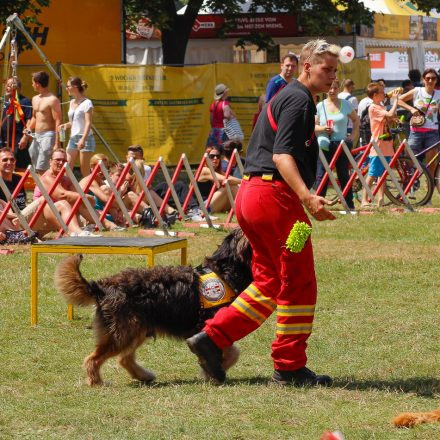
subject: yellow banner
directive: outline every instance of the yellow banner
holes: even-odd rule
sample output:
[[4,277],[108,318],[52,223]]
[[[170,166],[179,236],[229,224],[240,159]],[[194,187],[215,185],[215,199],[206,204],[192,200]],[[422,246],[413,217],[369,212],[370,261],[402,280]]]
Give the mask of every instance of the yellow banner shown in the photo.
[[370,61],[362,59],[355,59],[351,62],[346,64],[339,63],[338,70],[338,77],[341,83],[345,79],[352,79],[355,84],[355,89],[353,92],[354,95],[358,97],[364,95],[367,85],[371,82],[371,78]]
[[76,66],[62,64],[62,75],[64,82],[70,76],[79,76],[89,84],[87,95],[94,102],[94,115],[93,122],[118,157],[125,158],[126,148],[132,144],[139,144],[144,148],[145,160],[154,163],[161,155],[167,163],[177,163],[182,153],[186,153],[191,162],[199,162],[209,133],[209,105],[211,101],[215,84],[214,65],[209,65],[183,68],[156,66]]
[[404,40],[408,39],[410,24],[409,26],[410,17],[408,16],[389,15],[379,14],[375,14],[374,35],[375,38],[392,39],[400,39]]
[[[50,2],[50,6],[42,8],[42,12],[38,15],[37,19],[41,24],[28,24],[29,34],[52,63],[58,62],[84,64],[113,63],[121,63],[121,0],[55,0]],[[40,64],[42,60],[35,49],[22,51],[19,57],[19,64]]]

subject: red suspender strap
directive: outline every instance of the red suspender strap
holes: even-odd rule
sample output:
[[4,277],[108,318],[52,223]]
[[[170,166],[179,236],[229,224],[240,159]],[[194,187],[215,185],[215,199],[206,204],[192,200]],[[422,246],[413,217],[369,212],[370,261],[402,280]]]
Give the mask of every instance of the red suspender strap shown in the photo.
[[277,124],[274,119],[272,114],[271,107],[271,101],[273,100],[270,100],[267,106],[267,114],[269,122],[271,126],[271,127],[276,134],[277,131]]
[[268,109],[266,111],[270,125],[271,125],[271,127],[276,134],[277,130],[277,124],[273,117],[272,111],[271,108],[271,103],[273,100],[278,94],[286,85],[285,83],[284,85],[280,87],[280,88],[271,99],[270,99],[266,109]]

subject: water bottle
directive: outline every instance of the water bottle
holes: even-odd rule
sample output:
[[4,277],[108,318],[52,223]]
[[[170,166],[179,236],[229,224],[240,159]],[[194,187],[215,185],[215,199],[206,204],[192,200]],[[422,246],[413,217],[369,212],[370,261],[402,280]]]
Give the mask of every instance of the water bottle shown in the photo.
[[60,126],[59,129],[59,138],[60,142],[65,142],[65,128],[62,126]]

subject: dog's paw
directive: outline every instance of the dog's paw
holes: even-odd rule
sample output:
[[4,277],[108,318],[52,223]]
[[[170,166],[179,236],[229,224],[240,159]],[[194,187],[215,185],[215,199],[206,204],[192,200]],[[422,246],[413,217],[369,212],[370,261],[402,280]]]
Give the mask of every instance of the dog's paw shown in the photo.
[[142,374],[137,377],[137,379],[141,382],[145,383],[149,383],[153,382],[156,378],[156,376],[152,371],[145,369],[144,368]]

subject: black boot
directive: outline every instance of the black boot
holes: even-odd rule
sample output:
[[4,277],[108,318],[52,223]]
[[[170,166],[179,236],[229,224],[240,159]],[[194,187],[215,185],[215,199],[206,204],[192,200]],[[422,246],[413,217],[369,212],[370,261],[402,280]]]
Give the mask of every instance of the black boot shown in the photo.
[[324,375],[317,375],[312,371],[306,367],[301,368],[296,370],[289,371],[275,370],[272,377],[272,381],[280,385],[284,386],[288,385],[300,387],[321,385],[322,386],[331,386],[332,380],[330,376]]
[[223,384],[226,378],[226,374],[222,366],[222,350],[216,346],[206,333],[203,331],[187,339],[187,344],[192,352],[198,357],[200,365],[209,377],[211,378],[219,384]]

